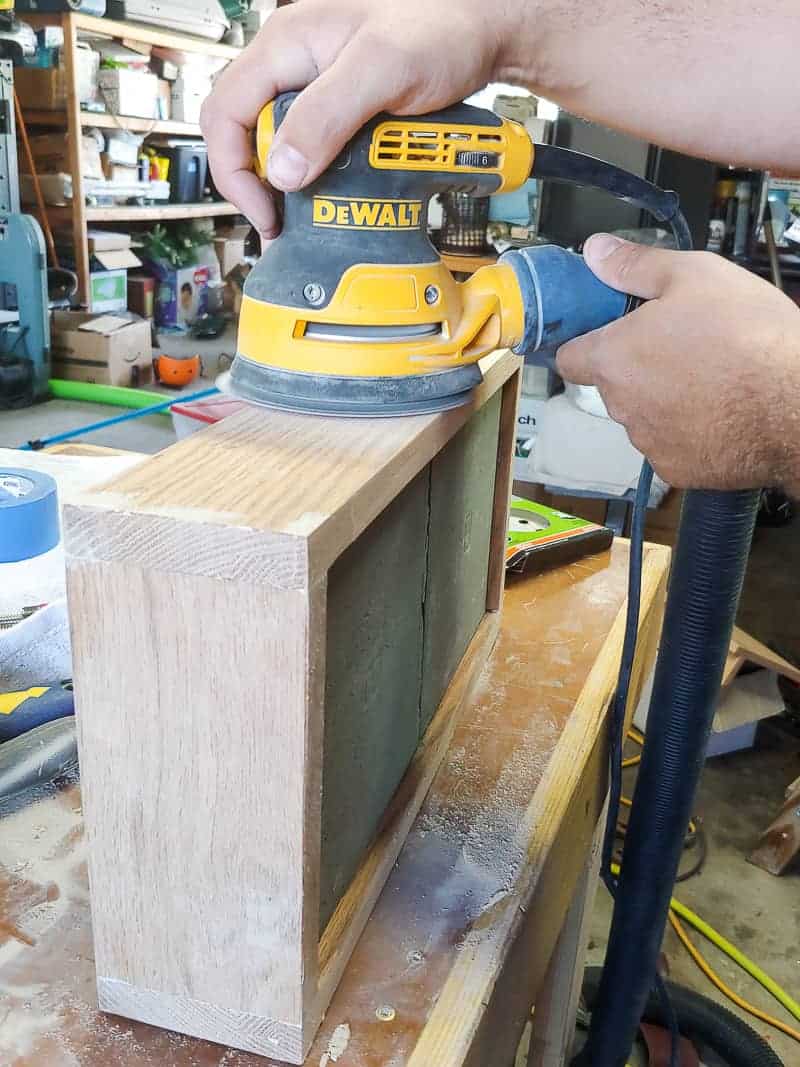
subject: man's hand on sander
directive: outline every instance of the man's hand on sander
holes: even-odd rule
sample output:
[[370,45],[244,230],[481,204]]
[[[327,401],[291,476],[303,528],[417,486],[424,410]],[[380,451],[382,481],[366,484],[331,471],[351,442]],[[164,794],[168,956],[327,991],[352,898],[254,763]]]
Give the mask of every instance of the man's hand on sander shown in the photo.
[[[640,0],[496,0],[382,0],[303,0],[277,10],[247,50],[222,73],[201,119],[217,188],[247,215],[266,240],[277,235],[280,223],[271,194],[252,171],[251,133],[262,107],[283,90],[303,90],[275,135],[267,175],[273,187],[291,192],[313,181],[335,157],[351,135],[380,110],[417,115],[455,102],[492,80],[522,84],[580,114],[679,151],[790,172],[800,167],[800,139],[787,137],[793,116],[792,48],[800,30],[800,12],[779,0],[769,0],[766,20],[753,14],[751,0],[730,0],[723,24],[698,0],[676,0],[668,5],[643,5]],[[559,361],[565,377],[598,385],[610,410],[666,479],[677,485],[727,487],[781,484],[800,496],[800,311],[774,288],[717,257],[616,245],[604,259],[608,241],[597,237],[587,245],[587,262],[605,282],[651,301],[626,319],[562,348]],[[736,110],[727,106],[739,88],[745,61],[753,88]],[[756,33],[763,47],[751,48]]]
[[[451,104],[493,80],[523,85],[580,115],[687,154],[795,173],[800,167],[800,140],[786,135],[795,122],[795,43],[800,33],[800,7],[781,0],[766,0],[756,13],[751,0],[728,0],[722,21],[703,0],[673,0],[668,4],[644,4],[639,0],[436,0],[302,0],[276,10],[244,53],[222,73],[200,119],[218,189],[241,208],[265,238],[277,235],[280,223],[269,193],[251,171],[251,131],[263,106],[284,90],[303,90],[275,137],[267,174],[274,187],[288,191],[302,187],[321,173],[355,131],[380,110],[416,115]],[[743,64],[748,68],[748,93],[740,94]]]
[[[222,73],[203,110],[202,124],[214,179],[220,191],[243,210],[264,237],[275,237],[280,226],[271,196],[252,172],[251,134],[262,106],[285,90],[304,90],[275,136],[267,175],[275,188],[290,191],[308,184],[336,157],[353,132],[380,111],[419,115],[460,100],[492,80],[524,85],[579,115],[690,155],[794,173],[800,168],[800,139],[786,136],[794,128],[796,97],[793,76],[800,11],[783,0],[769,0],[754,14],[752,0],[727,0],[724,20],[710,16],[705,0],[673,0],[668,4],[646,4],[635,0],[445,0],[299,0],[274,12],[252,44]],[[742,63],[749,69],[748,94],[740,94]],[[752,49],[754,34],[762,47]]]
[[659,475],[677,487],[730,489],[780,485],[793,495],[800,496],[800,308],[770,284],[712,253],[667,251],[633,244],[605,234],[589,239],[584,250],[588,266],[607,284],[648,301],[629,316],[566,344],[558,351],[558,370],[568,381],[598,386],[611,416],[625,426],[633,443],[650,459]]
[[275,136],[268,163],[268,179],[274,188],[292,192],[316,178],[367,120],[384,109],[398,114],[423,114],[469,95],[495,76],[504,29],[504,13],[512,4],[464,0],[449,5],[432,0],[407,0],[378,3],[373,0],[306,0],[277,10],[245,52],[223,72],[203,109],[201,125],[208,144],[210,164],[218,190],[241,208],[265,239],[277,236],[280,222],[271,196],[252,171],[252,131],[262,107],[282,91],[303,89]]

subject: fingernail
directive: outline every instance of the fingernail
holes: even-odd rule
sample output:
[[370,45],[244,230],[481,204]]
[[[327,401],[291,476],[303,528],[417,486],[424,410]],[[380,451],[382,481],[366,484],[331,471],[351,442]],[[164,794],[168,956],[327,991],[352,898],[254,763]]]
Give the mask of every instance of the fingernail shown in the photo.
[[267,231],[259,231],[259,235],[262,253],[269,244],[279,236],[280,230],[276,228],[272,228]]
[[268,180],[279,188],[289,191],[299,189],[309,169],[309,163],[301,153],[289,145],[277,145],[268,157],[267,174]]
[[244,215],[251,226],[258,232],[259,236],[262,240],[270,240],[276,238],[280,232],[280,226],[276,224],[265,224],[259,221],[258,219],[248,215]]
[[589,253],[592,260],[598,262],[604,260],[614,253],[624,243],[621,239],[608,234],[596,234],[589,238],[585,244],[584,249],[584,254]]
[[257,229],[259,235],[262,240],[272,240],[278,237],[282,228],[278,225],[261,226],[249,220],[253,226]]

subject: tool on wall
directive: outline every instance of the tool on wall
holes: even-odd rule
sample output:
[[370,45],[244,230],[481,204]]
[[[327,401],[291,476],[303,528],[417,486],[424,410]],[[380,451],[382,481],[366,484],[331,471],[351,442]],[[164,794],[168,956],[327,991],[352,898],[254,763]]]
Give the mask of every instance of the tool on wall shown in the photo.
[[[373,416],[436,412],[466,402],[481,379],[478,358],[497,347],[507,345],[531,362],[550,363],[561,343],[615,320],[636,306],[625,295],[602,284],[579,256],[549,245],[513,250],[460,285],[454,281],[426,236],[427,203],[432,193],[450,190],[484,195],[518,188],[529,176],[591,187],[631,202],[671,228],[679,251],[691,248],[691,236],[676,195],[608,163],[554,146],[531,144],[522,126],[465,104],[421,117],[378,116],[358,132],[326,172],[307,188],[286,196],[284,229],[247,278],[242,306],[238,351],[224,386],[246,399],[271,406],[312,413]],[[614,917],[587,1045],[575,1062],[583,1067],[624,1067],[653,984],[667,1001],[656,965],[733,625],[753,529],[759,492],[687,491],[675,552],[642,758],[620,872],[611,868],[619,801],[624,723],[637,638],[645,519],[653,469],[644,462],[634,505],[625,638],[610,729],[610,812],[603,859],[603,878],[615,898]],[[296,94],[282,94],[262,112],[257,129],[257,164],[263,174],[272,139]],[[673,1028],[671,1059],[677,1064],[678,1034]]]
[[[42,230],[36,219],[21,212],[20,206],[12,61],[0,57],[0,409],[26,406],[46,396],[50,367],[50,333],[45,246]],[[7,54],[0,40],[0,56]]]

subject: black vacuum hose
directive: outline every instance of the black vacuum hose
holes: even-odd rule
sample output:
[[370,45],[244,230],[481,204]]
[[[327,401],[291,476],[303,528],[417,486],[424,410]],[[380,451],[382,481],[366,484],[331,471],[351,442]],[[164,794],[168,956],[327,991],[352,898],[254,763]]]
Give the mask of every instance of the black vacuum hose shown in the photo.
[[[634,801],[626,832],[621,874],[614,890],[615,904],[608,948],[587,1044],[574,1067],[625,1067],[643,1011],[656,981],[656,968],[673,887],[702,766],[746,566],[760,493],[691,491],[686,493],[671,574],[663,631]],[[676,195],[610,164],[555,146],[538,146],[531,174],[536,177],[599,188],[639,206],[672,227],[678,250],[690,250],[693,240]],[[637,632],[629,619],[617,703],[617,720],[628,696],[624,661]]]
[[691,491],[686,493],[671,573],[663,631],[647,725],[646,737],[627,831],[607,953],[587,1044],[574,1063],[583,1067],[625,1067],[640,1020],[651,993],[670,900],[704,756],[746,566],[759,497],[758,491],[726,492]]
[[[687,988],[670,982],[665,982],[671,1005],[676,1015],[681,1033],[702,1048],[709,1048],[721,1058],[728,1067],[783,1067],[782,1062],[761,1036],[733,1013],[702,995]],[[593,1011],[597,1001],[601,978],[601,968],[588,968],[584,975],[583,994],[589,1010]],[[653,993],[646,1002],[642,1019],[667,1028],[669,1022],[661,998]]]
[[[615,886],[606,862],[604,876],[614,890],[615,904],[608,948],[587,1044],[574,1067],[625,1067],[645,1005],[657,979],[656,967],[672,892],[704,756],[746,566],[760,492],[727,492],[689,491],[685,497],[670,580],[663,632],[634,801],[626,832],[621,874]],[[672,228],[678,250],[690,250],[691,234],[676,195],[610,164],[555,146],[537,146],[531,176],[596,188],[636,204]],[[629,615],[613,722],[619,736],[616,748],[612,742],[612,798],[620,769],[621,731],[638,619],[639,585],[634,580],[629,587]],[[563,343],[563,320],[542,315],[544,322],[528,329],[518,350],[531,356],[547,342]],[[543,249],[521,250],[517,255],[533,275],[534,261]],[[650,468],[645,461],[639,487],[645,490]],[[543,289],[531,283],[537,300],[528,302],[538,308]],[[642,543],[634,539],[631,561],[635,562]]]

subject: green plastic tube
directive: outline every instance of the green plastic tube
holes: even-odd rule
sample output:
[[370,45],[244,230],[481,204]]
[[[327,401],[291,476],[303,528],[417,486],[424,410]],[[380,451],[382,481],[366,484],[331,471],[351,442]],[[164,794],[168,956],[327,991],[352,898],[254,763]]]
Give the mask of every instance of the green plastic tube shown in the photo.
[[[124,408],[139,409],[163,402],[170,398],[165,394],[125,387],[113,386],[58,379],[49,379],[49,388],[51,397],[76,401],[89,402]],[[161,413],[169,417],[169,411],[165,410]]]

